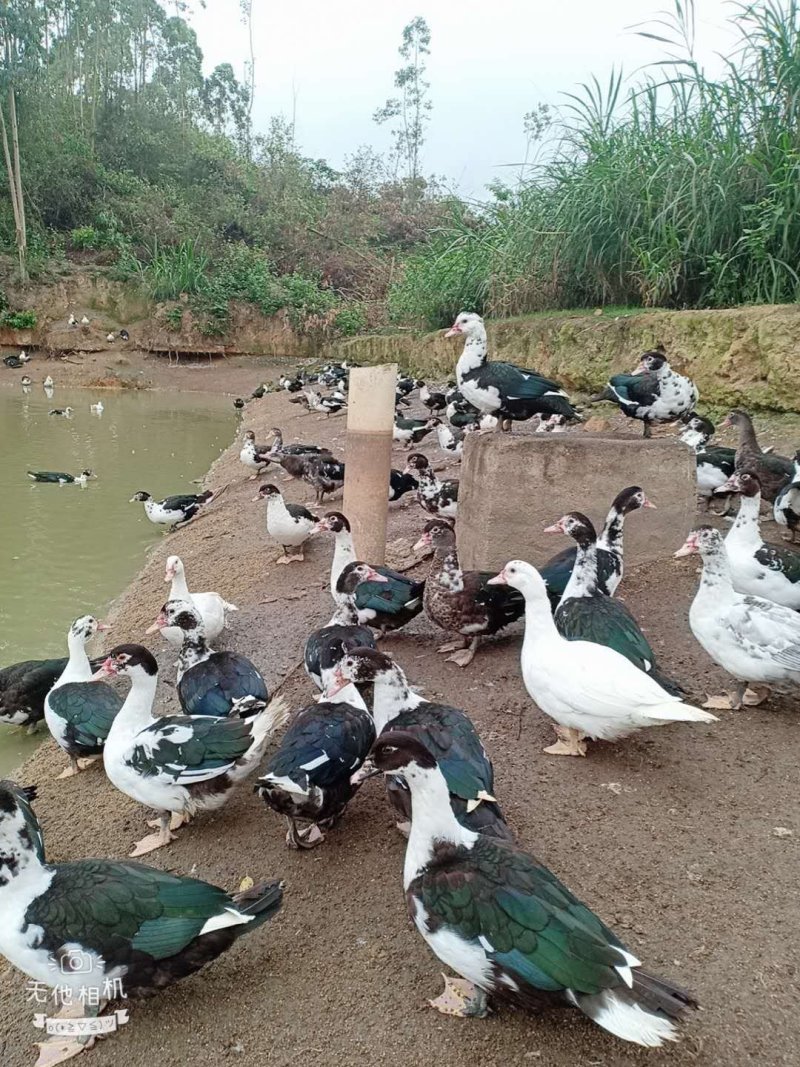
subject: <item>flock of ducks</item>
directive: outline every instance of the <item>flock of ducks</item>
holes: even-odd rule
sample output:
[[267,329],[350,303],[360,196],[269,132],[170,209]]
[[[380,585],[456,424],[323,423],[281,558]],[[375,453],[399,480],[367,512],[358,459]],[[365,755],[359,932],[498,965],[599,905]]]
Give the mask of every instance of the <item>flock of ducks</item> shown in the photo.
[[[357,558],[347,516],[288,502],[272,480],[258,487],[268,534],[282,550],[277,562],[302,564],[309,539],[331,537],[331,617],[306,637],[302,663],[318,698],[290,714],[284,698],[271,696],[257,666],[238,652],[212,649],[235,607],[217,593],[191,592],[181,558],[169,556],[164,577],[171,587],[152,627],[177,653],[175,683],[181,714],[164,716],[157,708],[159,668],[154,654],[141,644],[119,644],[92,661],[85,647],[104,626],[89,615],[75,620],[67,637],[68,658],[18,663],[0,672],[0,722],[33,727],[42,719],[68,759],[67,777],[101,758],[110,784],[157,815],[131,857],[167,847],[186,823],[222,806],[248,776],[265,805],[285,820],[287,846],[304,850],[319,847],[368,778],[382,773],[399,829],[408,838],[402,881],[411,919],[433,953],[458,975],[431,1004],[446,1014],[486,1015],[489,997],[532,1009],[567,1004],[622,1040],[653,1048],[678,1037],[676,1021],[698,1002],[689,992],[649,972],[613,932],[517,841],[502,812],[502,789],[478,732],[466,710],[417,695],[400,663],[384,651],[380,639],[423,614],[448,638],[437,651],[467,669],[483,641],[521,620],[520,670],[525,689],[557,734],[548,754],[583,758],[591,741],[619,742],[638,730],[675,723],[714,724],[712,709],[762,702],[772,688],[800,683],[800,553],[764,542],[760,530],[762,497],[793,538],[800,518],[800,464],[761,449],[746,412],[727,416],[741,437],[735,450],[712,445],[714,426],[698,412],[694,383],[671,369],[662,350],[645,353],[633,374],[615,376],[601,395],[645,427],[681,419],[680,438],[696,452],[698,491],[704,502],[740,500],[729,534],[701,525],[691,531],[675,556],[701,555],[703,573],[689,614],[692,632],[711,658],[733,678],[734,692],[695,708],[679,681],[663,672],[635,616],[615,595],[624,574],[623,532],[627,516],[654,506],[640,486],[625,487],[615,496],[600,534],[577,510],[557,518],[547,530],[575,543],[538,566],[512,559],[498,573],[464,570],[456,552],[457,479],[437,477],[431,457],[411,449],[434,430],[443,459],[458,461],[466,434],[509,429],[515,420],[536,419],[538,432],[570,432],[582,416],[557,383],[515,365],[487,360],[486,330],[479,316],[462,312],[448,334],[465,338],[453,385],[438,390],[401,376],[395,400],[404,411],[416,389],[429,418],[396,417],[395,441],[407,449],[405,466],[392,470],[388,499],[415,498],[422,512],[415,552],[431,557],[424,580]],[[101,859],[49,864],[30,789],[0,782],[0,951],[32,979],[53,985],[53,956],[83,952],[93,986],[118,977],[128,995],[153,993],[205,965],[281,908],[282,884],[243,885],[238,894],[139,864]],[[318,505],[343,486],[345,465],[321,444],[288,443],[276,427],[264,444],[246,430],[239,457],[251,480],[280,467],[285,482],[300,480],[313,488]],[[134,495],[152,522],[179,528],[220,494],[211,491],[154,501],[145,491]],[[278,385],[328,417],[346,404],[347,366],[330,363],[316,379],[340,394],[326,405],[300,374]],[[85,973],[58,976],[76,991],[89,980]],[[126,694],[106,682],[116,677],[130,682]],[[288,727],[268,754],[268,743],[288,720]]]

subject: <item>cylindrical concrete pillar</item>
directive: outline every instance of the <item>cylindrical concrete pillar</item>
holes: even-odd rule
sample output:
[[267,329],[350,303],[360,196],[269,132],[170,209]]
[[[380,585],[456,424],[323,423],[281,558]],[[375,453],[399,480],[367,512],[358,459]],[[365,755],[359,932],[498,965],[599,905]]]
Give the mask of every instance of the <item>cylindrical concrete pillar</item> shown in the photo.
[[343,509],[350,523],[357,556],[373,565],[383,564],[385,560],[386,528],[397,371],[396,363],[374,367],[352,368],[349,377],[347,428]]

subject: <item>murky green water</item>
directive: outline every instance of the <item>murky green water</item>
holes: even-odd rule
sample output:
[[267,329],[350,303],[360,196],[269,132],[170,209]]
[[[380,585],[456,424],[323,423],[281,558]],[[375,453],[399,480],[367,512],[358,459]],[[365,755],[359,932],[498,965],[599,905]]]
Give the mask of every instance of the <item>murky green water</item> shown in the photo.
[[[25,396],[20,387],[0,390],[0,666],[24,659],[65,655],[65,634],[72,619],[88,612],[100,617],[141,567],[147,547],[164,535],[146,519],[142,505],[127,502],[136,490],[145,489],[158,499],[169,494],[198,491],[191,481],[200,477],[233,437],[236,418],[229,398],[191,394],[56,389],[51,401],[37,385]],[[6,773],[32,751],[39,739],[0,724],[0,774]],[[25,474],[28,469],[78,473],[86,466],[98,474],[85,490],[75,485],[33,484]],[[73,407],[72,419],[47,416],[52,407]],[[90,404],[101,400],[105,408],[101,416],[90,412]]]

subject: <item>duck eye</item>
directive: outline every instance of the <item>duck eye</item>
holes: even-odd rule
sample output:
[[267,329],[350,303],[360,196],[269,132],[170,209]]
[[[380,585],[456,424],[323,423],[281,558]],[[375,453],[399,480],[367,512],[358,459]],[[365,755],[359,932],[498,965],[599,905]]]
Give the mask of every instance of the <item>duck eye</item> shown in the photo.
[[386,745],[388,746],[384,746],[384,752],[388,754],[394,753],[398,750],[396,746],[392,746]]

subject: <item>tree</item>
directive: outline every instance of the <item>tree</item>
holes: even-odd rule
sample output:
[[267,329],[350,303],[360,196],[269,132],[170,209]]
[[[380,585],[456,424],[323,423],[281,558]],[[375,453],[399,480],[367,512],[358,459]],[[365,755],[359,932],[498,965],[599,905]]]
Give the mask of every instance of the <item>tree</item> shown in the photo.
[[420,177],[421,150],[425,139],[425,126],[429,122],[432,105],[429,99],[430,84],[425,78],[426,66],[424,57],[430,54],[431,33],[426,20],[418,15],[406,25],[402,32],[402,42],[398,50],[405,64],[394,73],[394,85],[402,94],[398,97],[391,97],[372,117],[379,125],[398,118],[398,123],[393,129],[395,167],[404,164],[407,179],[415,185]]

